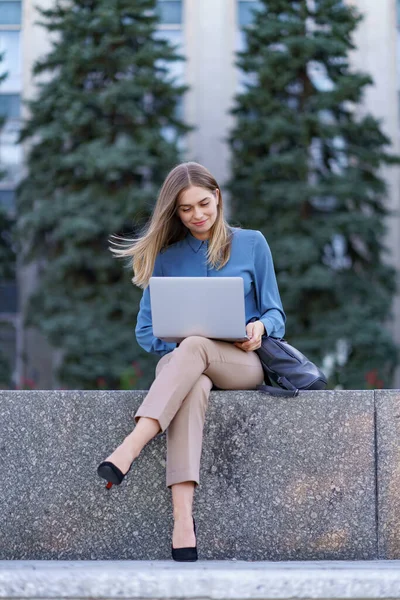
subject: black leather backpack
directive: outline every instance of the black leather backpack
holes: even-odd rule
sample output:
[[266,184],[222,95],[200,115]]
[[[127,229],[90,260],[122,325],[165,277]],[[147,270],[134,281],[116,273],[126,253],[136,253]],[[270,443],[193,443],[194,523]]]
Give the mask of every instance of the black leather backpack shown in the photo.
[[268,385],[263,385],[257,386],[257,390],[279,396],[297,396],[300,390],[322,390],[326,388],[327,384],[327,379],[322,371],[299,351],[282,338],[275,338],[263,335],[261,347],[255,351],[259,357],[264,371],[265,381],[267,383],[275,382],[281,389]]

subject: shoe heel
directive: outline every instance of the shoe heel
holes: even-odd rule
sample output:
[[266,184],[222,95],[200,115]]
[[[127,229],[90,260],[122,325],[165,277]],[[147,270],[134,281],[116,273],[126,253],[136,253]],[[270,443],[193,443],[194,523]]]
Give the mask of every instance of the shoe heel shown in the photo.
[[104,461],[98,466],[97,471],[99,476],[107,481],[106,489],[111,489],[112,485],[120,485],[125,477],[132,468],[133,462],[131,464],[128,470],[124,475],[118,467],[112,463],[108,461]]

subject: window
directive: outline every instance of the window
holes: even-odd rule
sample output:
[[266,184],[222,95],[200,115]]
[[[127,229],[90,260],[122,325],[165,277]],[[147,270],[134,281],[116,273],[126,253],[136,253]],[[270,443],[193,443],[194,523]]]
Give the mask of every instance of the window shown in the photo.
[[19,94],[0,94],[0,117],[4,118],[20,118],[20,110],[21,100]]
[[161,23],[168,25],[182,25],[182,0],[158,0],[157,5],[157,11],[160,16]]
[[[184,56],[185,52],[184,48],[183,29],[183,0],[157,0],[157,10],[160,16],[160,24],[156,33],[155,37],[159,39],[165,39],[169,41],[179,55]],[[161,59],[158,64],[162,67],[166,67],[168,71],[167,77],[172,80],[178,85],[185,84],[185,64],[184,60],[163,62]],[[176,119],[184,119],[184,98],[180,97],[176,109]],[[171,127],[163,127],[163,134],[167,140],[172,141],[175,139],[175,130]],[[178,145],[183,152],[184,147],[184,141],[181,137],[178,141]]]
[[[183,45],[183,38],[182,31],[178,30],[169,30],[159,29],[154,36],[157,38],[166,39],[175,47],[178,54],[183,55],[184,50]],[[161,60],[157,64],[162,67],[168,67],[168,73],[170,78],[175,79],[178,84],[184,84],[184,61],[170,61],[166,62]]]
[[0,169],[6,172],[5,179],[2,180],[2,185],[13,187],[17,184],[20,176],[22,159],[22,149],[17,143],[20,127],[22,78],[21,73],[21,2],[12,0],[0,1],[0,51],[3,55],[3,59],[0,64],[0,74],[7,73],[7,77],[0,83],[0,116],[6,119],[0,133]]
[[[251,24],[254,18],[254,12],[262,8],[262,3],[258,0],[237,0],[236,7],[237,5],[237,21],[236,44],[236,51],[239,52],[245,51],[246,47],[246,36],[243,28]],[[238,85],[237,92],[239,93],[245,90],[246,83],[254,82],[254,77],[245,74],[238,69],[238,73],[237,77],[238,81]]]
[[[182,20],[182,1],[157,0],[157,9],[161,16],[161,22],[155,37],[168,40],[176,49],[177,53],[184,55],[183,41]],[[168,61],[168,69],[173,78],[177,78],[179,83],[184,83],[184,61]]]
[[16,30],[4,30],[0,28],[0,53],[3,53],[3,59],[0,65],[0,73],[8,72],[8,77],[0,84],[0,94],[20,91],[21,87],[21,67],[20,44],[20,32]]
[[21,25],[21,1],[0,1],[0,25]]
[[16,186],[20,177],[22,161],[22,149],[21,145],[17,143],[20,132],[20,121],[16,119],[8,119],[0,132],[0,168],[6,170],[6,175],[1,183],[6,183],[13,186]]
[[241,28],[251,24],[253,20],[254,16],[254,11],[261,8],[261,2],[257,0],[238,0],[237,16],[238,20],[238,26]]

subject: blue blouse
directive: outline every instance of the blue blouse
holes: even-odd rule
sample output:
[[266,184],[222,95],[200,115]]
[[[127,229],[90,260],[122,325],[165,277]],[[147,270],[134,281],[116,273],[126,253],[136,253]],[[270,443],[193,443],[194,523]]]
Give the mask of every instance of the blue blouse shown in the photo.
[[[254,317],[262,321],[268,335],[280,338],[284,336],[286,316],[283,310],[275,275],[271,251],[265,238],[260,231],[232,227],[232,242],[230,259],[222,269],[216,270],[207,263],[208,240],[202,241],[193,236],[189,231],[184,239],[171,245],[157,255],[152,276],[164,276],[243,277],[244,283],[246,324]],[[173,350],[178,344],[164,341],[153,336],[149,287],[145,287],[141,301],[135,331],[138,344],[147,351],[162,356]]]

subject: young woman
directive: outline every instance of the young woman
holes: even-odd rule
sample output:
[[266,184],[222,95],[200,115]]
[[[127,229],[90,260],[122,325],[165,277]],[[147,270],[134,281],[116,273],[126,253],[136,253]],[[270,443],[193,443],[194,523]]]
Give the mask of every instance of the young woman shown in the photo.
[[[195,525],[192,513],[194,490],[198,484],[204,420],[210,391],[213,385],[223,389],[254,389],[263,382],[263,371],[258,356],[254,351],[260,347],[263,334],[279,337],[284,335],[285,317],[278,290],[270,249],[263,235],[258,231],[230,227],[224,218],[221,192],[215,179],[205,167],[192,161],[176,166],[168,175],[162,187],[149,224],[144,234],[124,249],[111,249],[119,257],[131,257],[134,274],[133,283],[144,289],[137,320],[136,333],[137,341],[146,351],[158,354],[161,358],[156,369],[156,377],[145,399],[134,416],[136,427],[98,468],[98,474],[108,481],[107,488],[114,484],[120,484],[145,445],[160,432],[166,431],[167,447],[166,483],[172,492],[174,524],[172,543],[172,556],[175,560],[188,561],[197,560]],[[179,345],[165,342],[153,336],[148,281],[153,276],[204,276],[213,277],[240,276],[244,280],[247,341],[232,343],[217,341],[198,336],[187,337]]]

